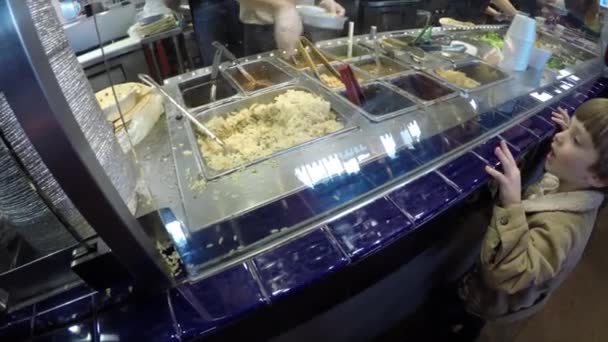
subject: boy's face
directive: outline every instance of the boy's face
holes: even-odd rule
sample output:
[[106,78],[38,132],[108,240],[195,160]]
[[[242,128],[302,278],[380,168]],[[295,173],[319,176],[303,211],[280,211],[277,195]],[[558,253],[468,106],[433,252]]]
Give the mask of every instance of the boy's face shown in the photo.
[[602,186],[598,182],[598,180],[591,168],[598,161],[599,155],[593,143],[591,136],[582,123],[574,117],[570,125],[569,129],[556,134],[551,145],[552,149],[548,155],[545,166],[546,171],[556,176],[562,181],[564,181],[579,190]]

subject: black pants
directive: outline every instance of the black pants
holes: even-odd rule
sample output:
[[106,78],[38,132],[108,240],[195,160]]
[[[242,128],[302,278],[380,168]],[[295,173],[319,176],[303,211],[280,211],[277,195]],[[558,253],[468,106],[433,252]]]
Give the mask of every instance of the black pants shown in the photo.
[[239,3],[235,0],[206,0],[204,1],[190,1],[192,18],[194,26],[195,34],[201,55],[201,61],[203,66],[207,66],[212,64],[215,51],[211,44],[214,40],[223,44],[238,57],[242,55],[243,26],[239,19]]
[[244,50],[245,56],[249,56],[277,49],[274,34],[274,25],[262,25],[244,24]]

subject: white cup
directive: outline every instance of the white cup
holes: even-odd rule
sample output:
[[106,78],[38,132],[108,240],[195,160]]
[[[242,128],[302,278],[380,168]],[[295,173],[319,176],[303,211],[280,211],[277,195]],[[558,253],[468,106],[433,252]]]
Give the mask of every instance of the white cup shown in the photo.
[[504,58],[500,64],[502,68],[515,71],[522,71],[527,69],[530,57],[536,38],[536,22],[530,18],[519,14],[516,15],[505,36],[505,43],[502,51]]
[[541,70],[544,69],[546,64],[551,57],[552,55],[552,51],[534,47],[530,56],[530,59],[528,65],[532,68]]
[[519,14],[517,14],[514,18],[507,32],[507,35],[524,41],[535,40],[536,30],[536,22],[532,19],[526,16]]

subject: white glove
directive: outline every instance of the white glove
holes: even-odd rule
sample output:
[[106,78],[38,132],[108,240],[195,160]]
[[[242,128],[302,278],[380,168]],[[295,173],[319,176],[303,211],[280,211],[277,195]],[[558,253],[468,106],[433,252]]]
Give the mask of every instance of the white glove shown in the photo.
[[274,28],[275,38],[278,49],[286,51],[289,56],[293,55],[295,52],[296,45],[303,31],[303,25],[299,14],[294,5],[288,5],[282,6],[275,12],[275,24]]
[[344,16],[345,14],[345,9],[339,4],[334,0],[322,0],[319,4],[319,6],[323,8],[329,13],[338,16]]

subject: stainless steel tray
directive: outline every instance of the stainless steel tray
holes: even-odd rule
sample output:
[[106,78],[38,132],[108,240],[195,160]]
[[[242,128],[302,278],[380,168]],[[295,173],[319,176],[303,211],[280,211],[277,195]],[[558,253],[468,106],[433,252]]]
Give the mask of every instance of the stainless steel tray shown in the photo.
[[207,180],[212,180],[261,162],[303,147],[355,129],[356,127],[352,122],[352,116],[357,114],[343,101],[331,93],[318,86],[305,82],[300,84],[287,86],[282,88],[270,90],[244,99],[213,108],[196,115],[197,119],[202,122],[206,122],[215,117],[228,115],[230,113],[249,107],[254,104],[259,104],[270,103],[277,96],[289,90],[303,90],[320,96],[331,103],[331,109],[336,113],[338,120],[345,126],[342,129],[324,136],[310,140],[283,150],[275,152],[265,157],[254,160],[229,169],[221,170],[215,170],[208,166],[199,148],[194,127],[187,121],[187,134],[198,163],[202,166],[203,174]]
[[477,60],[477,58],[466,53],[462,52],[440,51],[436,51],[429,53],[433,56],[449,62],[455,64],[471,62]]
[[[296,70],[301,70],[309,68],[308,64],[305,60],[303,56],[298,53],[297,52],[294,56],[289,58],[277,57],[278,60],[285,65]],[[321,59],[315,54],[310,52],[310,48],[307,48],[312,59],[315,65],[322,65]],[[334,57],[324,53],[327,60],[330,62],[334,61]],[[296,62],[294,65],[294,61]]]
[[211,80],[211,75],[207,74],[181,82],[178,85],[179,92],[185,106],[192,111],[199,111],[212,106],[220,105],[224,103],[229,102],[241,97],[241,93],[238,87],[237,88],[229,78],[222,74],[218,75],[217,82],[217,100],[214,102],[208,102],[210,94],[212,81]]
[[[317,79],[312,70],[306,69],[304,72],[306,76],[319,83],[327,89],[331,91],[337,91],[342,90],[345,88],[343,84],[338,87],[331,87],[323,82]],[[369,75],[356,67],[352,68],[356,78],[361,82],[359,83],[365,82],[371,79]],[[328,73],[326,66],[318,66],[317,69],[319,74],[323,74]],[[333,67],[337,69],[343,63],[335,62],[331,63]]]
[[384,66],[394,70],[394,72],[387,74],[374,74],[367,70],[363,68],[363,65],[372,65],[373,68],[375,62],[373,57],[369,57],[361,59],[353,63],[356,68],[365,73],[371,78],[377,78],[386,77],[403,73],[412,70],[407,66],[387,57],[379,56],[380,64]]
[[491,87],[494,85],[510,80],[511,76],[507,72],[483,62],[479,61],[469,62],[460,64],[448,69],[464,72],[469,77],[482,84],[480,86],[473,88],[467,88],[456,85],[442,77],[436,73],[436,68],[427,70],[430,74],[444,81],[453,87],[459,89],[464,92],[472,92],[477,91]]
[[[437,103],[459,96],[460,90],[452,86],[446,82],[442,80],[425,73],[417,71],[414,71],[395,76],[384,78],[383,81],[387,82],[400,91],[406,94],[410,97],[415,99],[419,103],[425,106],[428,106]],[[397,79],[414,76],[415,75],[427,79],[431,82],[434,82],[438,85],[447,89],[450,93],[435,98],[430,100],[425,100],[417,95],[402,88],[394,83]]]
[[[367,92],[367,101],[373,101],[373,103],[369,102],[360,107],[348,100],[345,91],[340,92],[340,94],[354,109],[361,111],[371,122],[379,122],[411,112],[418,108],[418,105],[415,99],[389,84],[379,81],[373,81],[360,85],[365,96]],[[391,110],[384,114],[377,114],[371,113],[369,108],[365,106],[376,107],[380,107],[385,110],[389,109],[388,104],[397,106],[394,110]],[[385,96],[369,97],[369,88],[380,89],[384,92]],[[402,105],[397,103],[397,101],[403,101]]]
[[265,79],[270,81],[272,85],[261,89],[247,90],[242,85],[244,81],[246,81],[245,77],[239,72],[236,66],[226,68],[223,72],[227,79],[229,79],[235,87],[240,90],[242,94],[249,95],[256,94],[281,87],[290,83],[295,83],[296,78],[292,76],[290,72],[270,58],[263,58],[239,64],[256,79]]
[[343,61],[347,61],[371,55],[372,54],[372,50],[357,44],[353,44],[352,55],[349,59],[347,55],[348,51],[348,45],[325,46],[320,48],[322,52],[336,60]]

